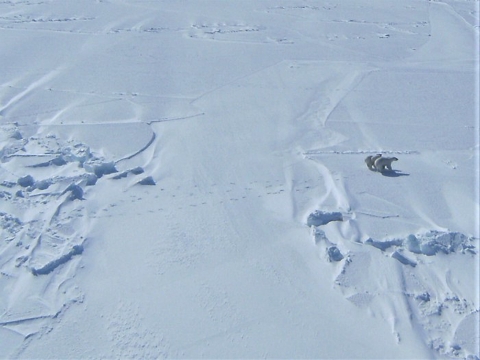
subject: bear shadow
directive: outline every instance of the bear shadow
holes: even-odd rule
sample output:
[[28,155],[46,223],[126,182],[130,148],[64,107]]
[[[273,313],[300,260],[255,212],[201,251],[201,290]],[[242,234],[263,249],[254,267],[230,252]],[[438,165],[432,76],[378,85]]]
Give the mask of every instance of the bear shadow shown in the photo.
[[410,176],[410,174],[402,172],[399,170],[385,170],[380,173],[384,176],[391,177]]
[[383,174],[381,175],[388,177],[395,177],[406,176],[410,176],[410,174],[408,173],[404,173],[399,170],[386,170],[380,173]]

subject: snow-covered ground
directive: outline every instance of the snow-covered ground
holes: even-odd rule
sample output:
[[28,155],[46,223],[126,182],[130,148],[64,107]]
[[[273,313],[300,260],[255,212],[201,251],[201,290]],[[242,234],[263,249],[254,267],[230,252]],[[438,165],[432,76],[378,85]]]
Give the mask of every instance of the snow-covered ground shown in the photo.
[[[479,358],[479,151],[478,74],[479,0],[314,1],[302,0],[1,0],[0,9],[0,358]],[[363,159],[377,153],[398,158],[390,172],[369,171]]]

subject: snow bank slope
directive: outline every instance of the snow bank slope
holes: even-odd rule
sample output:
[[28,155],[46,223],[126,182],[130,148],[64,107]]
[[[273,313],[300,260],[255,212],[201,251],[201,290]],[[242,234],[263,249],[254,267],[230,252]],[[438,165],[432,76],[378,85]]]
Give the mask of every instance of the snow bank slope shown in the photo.
[[[15,358],[158,357],[248,358],[452,358],[479,357],[478,240],[478,117],[474,78],[478,57],[473,50],[478,37],[478,3],[401,1],[375,4],[367,1],[318,2],[292,1],[203,1],[172,2],[118,1],[36,2],[1,2],[0,35],[2,46],[0,84],[0,227],[0,355]],[[381,173],[368,170],[363,158],[377,153],[398,158],[390,172]]]

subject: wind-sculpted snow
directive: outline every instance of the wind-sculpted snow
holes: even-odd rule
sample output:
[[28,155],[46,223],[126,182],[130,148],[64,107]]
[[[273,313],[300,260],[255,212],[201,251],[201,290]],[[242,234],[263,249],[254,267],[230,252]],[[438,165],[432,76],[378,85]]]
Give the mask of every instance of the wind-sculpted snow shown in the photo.
[[[40,131],[31,136],[23,136],[21,127],[15,124],[0,125],[2,176],[4,180],[0,183],[2,208],[0,215],[0,267],[3,305],[4,309],[0,316],[1,325],[27,336],[35,333],[45,326],[45,321],[56,316],[73,302],[82,301],[83,296],[72,280],[87,242],[93,214],[89,212],[92,188],[101,181],[110,181],[130,175],[134,177],[143,173],[144,169],[139,166],[124,171],[119,175],[107,176],[117,173],[116,163],[99,155],[88,146],[73,139],[65,141],[53,133],[44,134]],[[136,182],[154,184],[153,178],[148,178]],[[34,308],[27,316],[24,312],[26,307]]]
[[[346,299],[361,308],[367,309],[376,316],[380,316],[389,321],[395,318],[395,314],[404,311],[408,311],[411,327],[419,325],[427,346],[434,350],[440,355],[462,358],[474,358],[478,341],[475,328],[469,323],[478,321],[479,311],[475,304],[475,298],[470,298],[467,292],[462,291],[452,278],[451,271],[447,266],[460,263],[473,263],[478,261],[478,239],[456,232],[432,230],[390,239],[375,239],[369,238],[362,242],[352,243],[339,239],[334,243],[322,229],[329,221],[316,225],[310,219],[320,219],[323,215],[330,220],[332,213],[316,210],[308,216],[307,224],[311,227],[315,243],[324,253],[323,258],[335,265],[332,270],[335,287],[343,293]],[[394,319],[391,324],[393,333],[399,343],[409,328]],[[342,216],[340,212],[335,221],[342,221]],[[463,330],[470,325],[471,332]],[[438,272],[446,263],[447,268]],[[353,214],[345,214],[346,219]],[[432,272],[432,266],[438,269]]]

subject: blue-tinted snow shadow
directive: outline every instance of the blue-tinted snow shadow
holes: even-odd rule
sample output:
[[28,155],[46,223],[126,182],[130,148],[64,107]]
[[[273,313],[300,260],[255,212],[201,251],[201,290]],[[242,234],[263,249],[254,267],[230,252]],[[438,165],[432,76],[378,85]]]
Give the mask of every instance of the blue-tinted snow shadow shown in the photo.
[[406,176],[410,176],[410,174],[401,172],[402,171],[396,170],[386,170],[380,173],[383,174],[381,175],[388,177],[395,177]]

